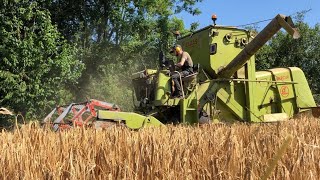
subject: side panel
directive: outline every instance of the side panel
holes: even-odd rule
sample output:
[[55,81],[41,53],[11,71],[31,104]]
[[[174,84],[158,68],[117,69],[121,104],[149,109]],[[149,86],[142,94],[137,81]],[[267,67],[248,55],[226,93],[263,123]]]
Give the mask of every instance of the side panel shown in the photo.
[[210,60],[209,43],[210,28],[207,28],[197,33],[187,36],[177,42],[180,44],[184,50],[188,52],[192,58],[194,64],[198,64],[199,63],[201,67],[210,67],[209,64]]
[[316,107],[316,103],[315,102],[311,91],[306,78],[303,71],[299,68],[295,67],[290,67],[289,69],[291,70],[292,76],[292,80],[300,83],[296,84],[294,84],[294,87],[296,98],[298,108],[305,108],[312,107]]
[[[288,117],[293,117],[294,114],[300,112],[300,108],[312,107],[316,106],[309,87],[305,77],[301,69],[297,68],[277,68],[266,71],[260,71],[256,73],[257,79],[265,82],[262,82],[256,82],[256,93],[255,104],[257,105],[258,111],[257,115],[263,120],[263,115],[267,114],[284,113],[288,115]],[[272,82],[266,82],[267,81],[274,81]]]
[[315,107],[316,105],[305,77],[300,68],[276,68],[265,71],[255,72],[256,79],[241,79],[233,81],[218,81],[212,80],[207,83],[201,84],[199,88],[200,102],[203,104],[202,109],[210,118],[213,122],[220,121],[232,122],[240,120],[254,122],[266,122],[284,120],[291,117],[307,108]]
[[[248,39],[248,36],[246,31],[238,29],[231,29],[233,28],[227,29],[217,28],[212,30],[212,34],[216,33],[217,35],[210,38],[210,45],[216,43],[217,45],[217,53],[215,54],[210,55],[210,60],[208,66],[212,69],[214,74],[217,74],[219,70],[228,65],[230,62],[232,60],[241,52],[244,47],[245,46],[240,45],[240,40],[243,39]],[[228,35],[232,36],[227,40],[226,36]]]
[[[185,50],[190,54],[193,60],[194,64],[200,63],[199,64],[210,76],[214,77],[222,67],[224,67],[234,58],[239,54],[244,47],[241,43],[242,38],[248,40],[248,32],[244,30],[240,29],[225,27],[209,27],[195,34],[185,37],[179,40],[178,43],[183,46],[181,47]],[[230,35],[230,39],[229,37],[227,41],[226,35]],[[215,52],[213,53],[214,48]]]
[[124,123],[128,128],[133,129],[139,129],[143,127],[152,126],[156,127],[159,126],[163,125],[159,120],[151,116],[144,116],[136,113],[128,112],[120,112],[103,110],[99,110],[98,112],[97,119],[100,120],[105,120],[110,122],[119,123]]
[[246,110],[244,107],[246,106],[245,83],[241,82],[231,82],[230,84],[228,83],[221,87],[217,94],[219,100],[217,105],[217,109],[219,109],[221,114],[220,113],[219,119],[220,119],[225,122],[231,122],[245,120],[246,118]]
[[171,93],[170,82],[170,77],[165,74],[169,72],[167,71],[160,71],[159,73],[155,85],[156,83],[155,93],[155,97],[154,102],[155,106],[162,105],[167,101]]
[[199,97],[203,97],[200,102],[203,105],[201,110],[209,117],[211,121],[216,122],[222,121],[225,122],[233,122],[246,119],[246,112],[245,105],[246,107],[245,82],[233,82],[225,81],[221,82],[212,80],[210,83],[204,83],[199,86]]

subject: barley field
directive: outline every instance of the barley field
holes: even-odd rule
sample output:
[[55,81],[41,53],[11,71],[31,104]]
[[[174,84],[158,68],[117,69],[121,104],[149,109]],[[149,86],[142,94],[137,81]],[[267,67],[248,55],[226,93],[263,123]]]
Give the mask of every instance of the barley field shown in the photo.
[[279,123],[255,124],[215,124],[200,126],[168,126],[160,128],[147,128],[136,131],[132,131],[122,127],[115,127],[105,130],[98,130],[79,128],[57,133],[41,128],[36,124],[30,123],[12,131],[2,130],[0,140],[0,179],[151,179],[281,179],[320,179],[320,145],[318,135],[320,131],[320,121],[316,119],[301,118]]

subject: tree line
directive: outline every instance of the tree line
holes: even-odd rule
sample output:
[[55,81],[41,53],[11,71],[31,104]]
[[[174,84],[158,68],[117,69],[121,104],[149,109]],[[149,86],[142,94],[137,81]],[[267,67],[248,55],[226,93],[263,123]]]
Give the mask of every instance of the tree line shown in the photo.
[[[171,31],[179,30],[183,33],[188,31],[185,27],[182,19],[175,18],[175,14],[185,11],[193,15],[197,15],[201,13],[195,6],[200,0],[77,0],[3,0],[0,9],[0,106],[8,107],[29,117],[38,117],[48,112],[54,105],[72,102],[80,102],[90,98],[117,103],[126,110],[132,110],[131,92],[132,94],[130,74],[146,67],[156,67],[159,50],[164,50],[175,41]],[[298,66],[304,70],[314,93],[319,94],[320,86],[317,73],[320,54],[319,49],[320,36],[319,25],[312,27],[303,22],[303,14],[295,19],[303,37],[296,41],[290,39],[286,33],[280,32],[256,55],[258,68],[262,69],[280,66]],[[193,24],[190,28],[195,29],[198,24]]]

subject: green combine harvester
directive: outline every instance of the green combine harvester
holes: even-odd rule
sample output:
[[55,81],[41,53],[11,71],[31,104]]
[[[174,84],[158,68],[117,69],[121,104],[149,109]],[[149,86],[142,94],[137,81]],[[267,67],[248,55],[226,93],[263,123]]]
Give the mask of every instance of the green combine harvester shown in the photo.
[[[172,81],[169,73],[175,72],[172,60],[167,60],[161,53],[159,60],[161,69],[146,69],[133,75],[132,79],[134,90],[136,109],[138,113],[122,112],[112,104],[107,108],[97,108],[95,113],[91,113],[90,117],[96,118],[91,124],[97,127],[106,127],[105,123],[117,122],[133,129],[138,129],[148,125],[156,126],[169,123],[183,123],[187,124],[221,122],[270,122],[286,120],[302,112],[317,108],[303,71],[296,67],[275,68],[262,71],[255,71],[255,53],[274,35],[282,28],[286,30],[295,39],[300,37],[290,17],[282,15],[277,15],[260,33],[253,37],[250,31],[229,26],[215,25],[216,17],[213,16],[213,24],[183,37],[176,38],[178,43],[191,55],[194,65],[194,74],[181,78],[181,84],[183,88],[183,98],[172,98]],[[56,126],[56,131],[63,123],[67,113],[71,112],[72,106],[63,109],[56,120],[51,121],[53,112],[45,118],[44,122],[53,122]],[[71,121],[73,125],[89,121],[80,118],[80,109],[73,108],[74,115]],[[91,108],[85,108],[84,112]]]

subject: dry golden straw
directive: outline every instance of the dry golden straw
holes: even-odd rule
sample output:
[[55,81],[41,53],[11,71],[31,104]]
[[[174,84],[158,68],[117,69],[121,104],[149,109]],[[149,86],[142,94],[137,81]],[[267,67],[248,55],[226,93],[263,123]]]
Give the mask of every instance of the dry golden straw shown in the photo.
[[198,127],[186,126],[170,126],[159,128],[147,128],[137,131],[131,131],[123,127],[114,127],[107,130],[99,131],[88,129],[78,128],[63,132],[55,133],[36,124],[27,124],[11,132],[3,130],[0,134],[0,149],[1,153],[0,162],[0,179],[153,179],[259,179],[263,177],[273,179],[320,179],[320,144],[318,136],[320,129],[319,119],[297,119],[286,122],[263,124],[237,124],[231,125],[217,124]]

